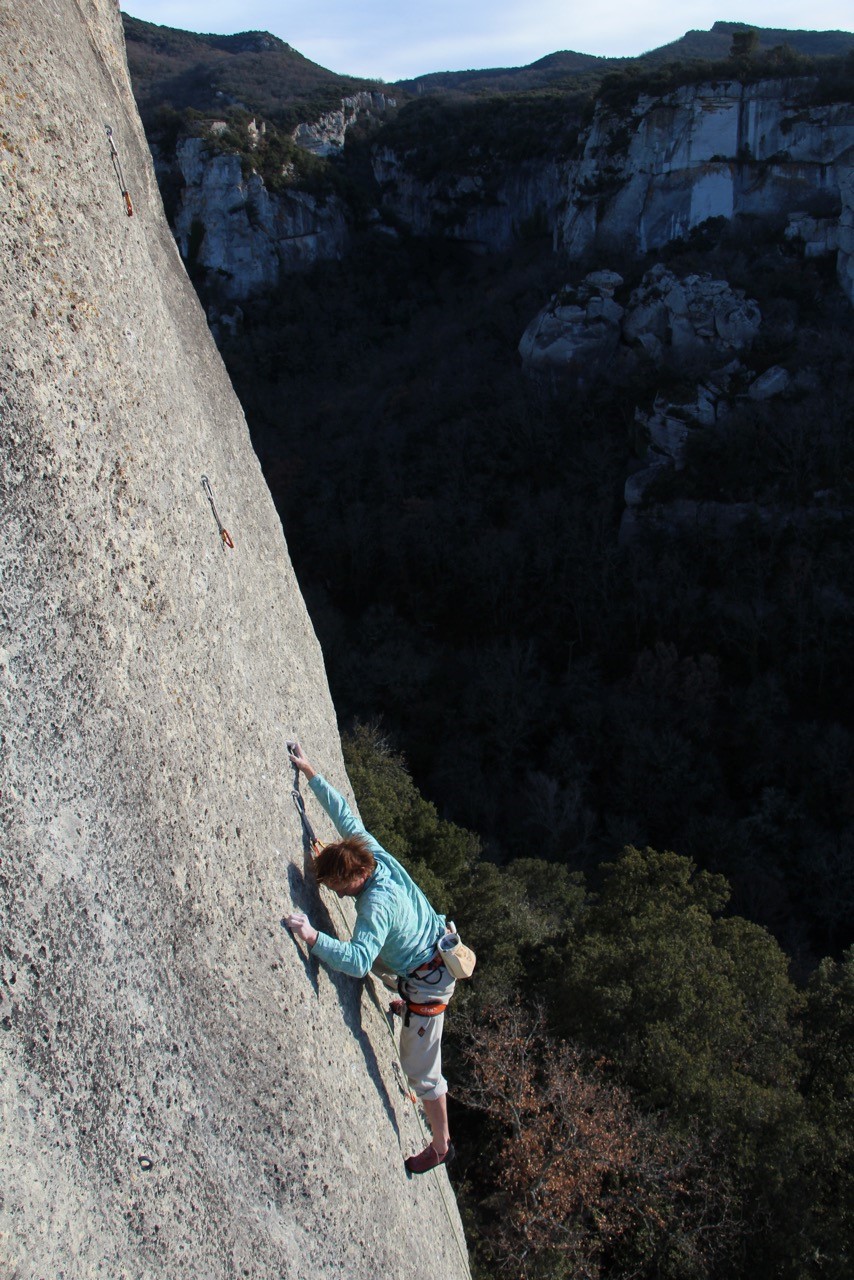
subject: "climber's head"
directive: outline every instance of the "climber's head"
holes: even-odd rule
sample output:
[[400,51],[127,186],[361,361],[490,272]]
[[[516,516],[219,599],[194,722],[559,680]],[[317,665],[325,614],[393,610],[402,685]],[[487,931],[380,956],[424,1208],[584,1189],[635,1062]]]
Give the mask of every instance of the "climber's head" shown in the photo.
[[367,840],[360,836],[353,836],[323,848],[314,863],[315,874],[318,882],[329,888],[340,896],[357,896],[375,869],[376,861]]

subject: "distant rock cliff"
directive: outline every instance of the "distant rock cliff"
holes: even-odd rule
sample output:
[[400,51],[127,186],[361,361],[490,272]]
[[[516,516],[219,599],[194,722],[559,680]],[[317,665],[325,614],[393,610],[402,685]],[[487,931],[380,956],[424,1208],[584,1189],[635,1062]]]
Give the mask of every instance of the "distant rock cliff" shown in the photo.
[[[306,877],[284,741],[297,733],[335,781],[348,791],[322,659],[242,416],[169,233],[127,78],[120,19],[114,0],[1,0],[0,249],[3,258],[0,411],[2,416],[0,658],[2,814],[0,1023],[3,1154],[0,1163],[0,1272],[10,1277],[304,1280],[325,1277],[465,1280],[468,1272],[454,1199],[444,1172],[408,1183],[401,1160],[423,1140],[399,1077],[388,1027],[367,986],[320,971],[278,923],[293,903],[340,930],[337,902],[320,898]],[[200,479],[206,474],[235,547],[225,547]],[[119,162],[112,161],[104,125],[113,128]],[[133,206],[129,218],[121,190],[123,176]],[[330,830],[313,810],[321,837]]]
[[319,261],[342,257],[348,237],[344,207],[335,196],[318,197],[297,188],[271,194],[258,172],[244,176],[241,156],[212,151],[203,138],[185,138],[177,144],[176,163],[183,180],[173,226],[182,257],[191,267],[203,270],[220,298],[237,302],[277,288],[282,275],[310,266]]
[[846,102],[810,105],[813,78],[687,85],[660,98],[641,95],[634,103],[619,108],[601,104],[580,139],[576,160],[530,160],[508,166],[485,182],[473,138],[471,172],[438,173],[426,181],[411,170],[408,158],[377,142],[374,152],[374,173],[380,188],[381,205],[417,235],[443,235],[497,251],[515,242],[533,219],[554,231],[555,249],[577,260],[594,249],[648,252],[685,236],[708,219],[753,215],[782,222],[790,215],[795,221],[793,236],[805,239],[807,253],[837,253],[840,284],[854,301],[854,106]]
[[342,98],[340,109],[322,114],[316,121],[303,123],[297,126],[293,136],[298,145],[304,149],[321,156],[335,155],[343,148],[348,130],[358,121],[362,113],[380,117],[396,106],[396,100],[380,92],[363,92]]
[[[426,177],[408,150],[388,145],[381,131],[370,152],[376,203],[375,229],[450,238],[486,252],[503,251],[532,231],[552,233],[556,252],[575,259],[617,248],[644,253],[686,236],[709,219],[751,215],[790,225],[788,234],[811,256],[834,255],[842,288],[854,302],[854,105],[848,102],[814,103],[815,79],[803,77],[744,83],[733,81],[686,85],[659,98],[645,95],[618,107],[600,101],[591,123],[582,130],[573,154],[549,155],[539,138],[533,154],[520,160],[494,156],[472,136],[469,159],[446,169],[432,164]],[[317,198],[293,182],[287,190],[268,191],[257,172],[245,177],[239,157],[220,153],[196,137],[180,141],[172,165],[180,187],[174,225],[183,257],[192,265],[204,268],[220,296],[236,303],[277,286],[283,274],[346,253],[348,239],[347,209],[338,197]],[[341,109],[299,126],[293,137],[301,147],[322,157],[342,151],[348,129],[366,112],[381,122],[395,103],[381,93],[365,93],[342,99]]]
[[487,251],[500,251],[516,243],[533,223],[552,230],[566,198],[566,165],[551,159],[530,160],[506,169],[499,175],[484,176],[479,165],[473,164],[471,173],[438,175],[426,181],[409,171],[406,158],[379,144],[373,152],[373,172],[379,187],[380,207],[418,236],[445,236]]
[[854,165],[854,104],[809,105],[811,80],[768,80],[750,84],[732,83],[687,85],[657,100],[643,95],[630,107],[617,110],[601,105],[584,141],[582,158],[571,175],[565,212],[557,227],[556,246],[576,259],[596,245],[605,250],[630,246],[642,253],[683,237],[709,218],[755,215],[780,221],[800,211],[816,212],[839,229],[837,243],[840,281],[852,300],[852,169]]

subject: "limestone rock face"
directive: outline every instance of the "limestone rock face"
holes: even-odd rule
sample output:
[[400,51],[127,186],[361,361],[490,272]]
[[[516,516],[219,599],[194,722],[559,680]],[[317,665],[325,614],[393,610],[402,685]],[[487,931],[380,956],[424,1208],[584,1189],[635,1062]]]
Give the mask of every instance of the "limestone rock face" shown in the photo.
[[715,280],[707,275],[691,274],[679,279],[661,263],[647,271],[640,286],[633,291],[624,309],[613,297],[623,283],[621,275],[604,269],[587,274],[578,286],[565,286],[531,322],[522,337],[518,348],[524,365],[532,374],[546,370],[585,381],[595,377],[629,347],[636,347],[657,364],[666,356],[702,355],[706,359],[729,360],[737,352],[750,348],[763,320],[757,303],[722,280]]
[[683,352],[710,350],[724,356],[751,346],[758,332],[762,318],[757,302],[745,297],[743,291],[733,290],[727,281],[713,279],[705,274],[690,274],[680,279],[660,263],[646,273],[641,285],[631,294],[622,327],[623,338],[629,343],[642,342],[645,335],[651,335],[663,343]]
[[[401,1086],[389,1029],[369,987],[319,969],[278,923],[292,906],[305,908],[321,927],[342,931],[337,901],[320,899],[307,878],[284,741],[297,734],[334,782],[349,792],[322,660],[243,419],[168,230],[127,77],[119,12],[113,0],[1,0],[2,136],[0,411],[2,421],[0,654],[3,949],[0,988],[2,1155],[0,1162],[0,1269],[9,1277],[307,1280],[318,1277],[466,1278],[468,1271],[454,1199],[444,1172],[408,1182],[401,1158],[421,1145],[422,1133]],[[104,126],[111,125],[134,211],[128,217]],[[206,474],[235,547],[225,547],[200,480]],[[331,831],[308,798],[320,838]]]
[[498,178],[479,172],[475,163],[470,173],[444,173],[428,180],[422,179],[407,166],[407,158],[386,147],[376,146],[371,154],[374,176],[381,188],[381,209],[401,220],[415,236],[443,236],[464,242],[476,249],[491,251],[505,250],[520,238],[526,223],[539,218],[551,229],[556,223],[559,208],[566,197],[567,166],[554,160],[528,161],[504,170]]
[[176,159],[183,183],[173,229],[184,260],[207,271],[209,283],[216,281],[216,293],[226,300],[241,301],[275,288],[281,276],[323,260],[341,258],[347,242],[347,227],[342,203],[332,195],[325,201],[298,189],[269,193],[259,173],[244,177],[239,155],[211,152],[203,138],[185,138],[177,144]]
[[293,134],[294,141],[303,149],[320,156],[337,155],[343,148],[348,130],[356,123],[361,113],[367,113],[373,116],[382,116],[396,105],[396,100],[380,92],[361,92],[342,99],[339,109],[321,115],[316,121],[299,124]]
[[572,257],[582,256],[592,245],[633,246],[643,253],[682,237],[711,217],[731,219],[739,214],[779,217],[820,204],[832,210],[833,222],[840,225],[839,279],[854,302],[849,270],[851,249],[842,245],[851,215],[850,187],[854,150],[854,108],[850,103],[810,106],[804,95],[811,86],[807,79],[686,85],[658,99],[641,95],[633,106],[617,113],[600,106],[586,137],[582,158],[569,178],[567,210],[557,226],[556,241]]
[[613,272],[598,271],[589,274],[577,287],[568,286],[553,296],[548,305],[533,319],[520,340],[519,352],[526,370],[534,374],[547,373],[556,379],[568,379],[579,385],[599,375],[613,357],[620,342],[623,308],[614,301],[613,293],[622,283],[622,277]]

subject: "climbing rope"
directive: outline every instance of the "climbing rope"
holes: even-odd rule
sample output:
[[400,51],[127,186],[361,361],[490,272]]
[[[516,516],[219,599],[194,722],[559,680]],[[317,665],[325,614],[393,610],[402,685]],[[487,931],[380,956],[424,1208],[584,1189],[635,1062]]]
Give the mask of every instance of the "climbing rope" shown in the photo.
[[208,498],[223,544],[227,547],[233,549],[234,543],[228,531],[223,524],[218,513],[213,494],[211,483],[207,476],[204,474],[201,478],[202,485]]
[[111,153],[111,158],[125,204],[128,217],[133,216],[133,208],[132,204],[123,173],[120,158],[113,137],[113,132],[111,126],[105,126]]

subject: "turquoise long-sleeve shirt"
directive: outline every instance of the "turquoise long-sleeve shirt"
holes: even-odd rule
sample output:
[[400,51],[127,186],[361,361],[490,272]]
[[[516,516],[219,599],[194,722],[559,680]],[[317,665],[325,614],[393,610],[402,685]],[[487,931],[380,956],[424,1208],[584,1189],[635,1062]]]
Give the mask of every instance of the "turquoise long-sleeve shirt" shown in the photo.
[[394,973],[404,977],[434,957],[437,941],[445,933],[445,917],[436,913],[425,896],[405,870],[365,829],[355,817],[346,801],[321,775],[315,774],[308,785],[342,837],[358,835],[366,839],[376,860],[377,866],[355,899],[357,920],[350,942],[344,942],[320,931],[311,953],[334,969],[354,977],[365,977],[378,957]]

